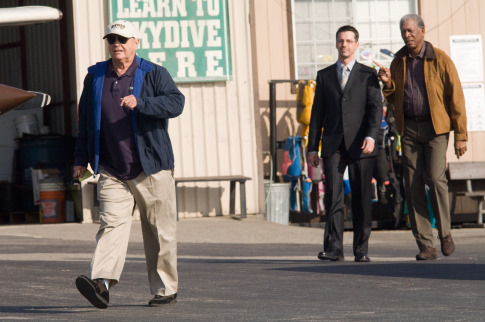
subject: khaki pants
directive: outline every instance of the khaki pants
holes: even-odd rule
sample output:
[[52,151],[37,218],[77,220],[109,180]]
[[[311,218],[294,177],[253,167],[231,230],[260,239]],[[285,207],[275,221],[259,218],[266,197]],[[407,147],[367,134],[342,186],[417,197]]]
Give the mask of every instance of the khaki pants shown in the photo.
[[133,180],[120,180],[101,169],[98,184],[98,197],[100,204],[100,227],[96,237],[97,243],[96,249],[91,262],[91,279],[101,278],[106,279],[111,279],[111,286],[118,284],[125,261],[135,203],[139,207],[150,290],[153,295],[160,295],[164,296],[176,293],[178,286],[177,261],[175,184],[171,170],[163,170],[148,177],[143,173]]
[[446,153],[448,145],[449,133],[436,135],[431,121],[419,122],[406,118],[404,133],[402,139],[403,165],[406,198],[413,234],[418,245],[423,245],[429,247],[434,247],[434,239],[427,204],[425,184],[430,188],[429,195],[436,222],[436,226],[440,237],[445,237],[449,234],[451,225],[448,190],[447,179],[445,174],[446,166]]

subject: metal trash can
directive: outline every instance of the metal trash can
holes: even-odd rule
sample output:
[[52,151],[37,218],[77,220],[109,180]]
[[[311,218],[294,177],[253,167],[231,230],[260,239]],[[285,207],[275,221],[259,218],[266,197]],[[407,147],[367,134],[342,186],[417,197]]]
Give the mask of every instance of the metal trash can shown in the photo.
[[266,221],[287,225],[289,224],[289,209],[290,205],[289,201],[290,195],[290,183],[276,183],[266,182],[265,185],[266,214]]

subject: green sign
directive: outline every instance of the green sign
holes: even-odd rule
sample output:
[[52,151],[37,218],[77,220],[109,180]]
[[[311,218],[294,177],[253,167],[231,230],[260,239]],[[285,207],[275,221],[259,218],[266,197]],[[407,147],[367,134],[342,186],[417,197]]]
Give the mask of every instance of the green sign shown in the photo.
[[140,44],[137,52],[139,56],[157,64],[164,66],[170,73],[176,82],[226,81],[232,78],[228,16],[227,11],[227,0],[110,0],[110,21],[125,20],[132,22],[138,29],[140,33]]

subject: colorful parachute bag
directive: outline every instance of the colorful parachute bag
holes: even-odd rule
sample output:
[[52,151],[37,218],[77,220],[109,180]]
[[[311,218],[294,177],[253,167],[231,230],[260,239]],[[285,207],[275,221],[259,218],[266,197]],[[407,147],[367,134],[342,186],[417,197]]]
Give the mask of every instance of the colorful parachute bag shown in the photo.
[[302,139],[299,135],[294,137],[288,137],[285,142],[284,153],[284,159],[282,167],[282,171],[284,178],[284,180],[288,181],[292,181],[297,180],[300,176],[302,172],[301,160],[301,156],[299,146],[299,141]]
[[316,86],[316,82],[312,80],[307,81],[299,81],[298,86],[297,99],[297,121],[302,125],[301,134],[305,139],[305,148],[307,144],[307,138],[309,130],[309,126],[311,117],[311,112],[314,99]]
[[303,157],[303,167],[301,179],[302,179],[302,199],[303,211],[306,213],[313,213],[312,209],[311,208],[311,194],[313,182],[309,175],[309,170],[308,163],[306,159],[305,143],[301,140],[301,146]]
[[298,81],[298,89],[296,101],[297,101],[297,120],[301,125],[301,134],[303,138],[302,145],[302,149],[304,157],[304,165],[302,175],[302,200],[304,211],[307,213],[312,213],[310,206],[310,194],[312,190],[312,182],[318,182],[319,189],[318,198],[322,200],[320,207],[320,201],[317,205],[318,211],[319,214],[323,208],[323,194],[322,171],[317,171],[320,173],[315,173],[317,169],[307,164],[305,157],[305,148],[307,147],[310,121],[316,86],[316,82],[312,79],[307,81]]
[[310,205],[310,194],[312,186],[312,181],[308,176],[308,170],[306,164],[306,160],[302,161],[302,153],[303,155],[303,159],[305,159],[305,152],[303,140],[299,135],[294,137],[288,137],[285,142],[283,167],[282,172],[285,180],[291,182],[290,195],[290,209],[293,211],[300,211],[300,191],[302,194],[302,199],[303,211],[310,214],[312,211]]
[[282,167],[282,172],[284,180],[290,181],[291,185],[290,192],[290,209],[293,211],[299,211],[299,198],[297,197],[299,193],[299,188],[298,181],[300,177],[302,172],[301,161],[301,156],[299,146],[299,141],[302,137],[296,136],[294,137],[288,137],[285,142],[284,153],[284,159]]

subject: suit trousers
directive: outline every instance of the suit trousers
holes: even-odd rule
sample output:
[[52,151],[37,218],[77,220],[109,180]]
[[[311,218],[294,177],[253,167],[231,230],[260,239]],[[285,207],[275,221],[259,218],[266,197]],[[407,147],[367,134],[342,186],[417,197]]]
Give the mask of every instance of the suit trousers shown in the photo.
[[354,256],[362,256],[368,254],[368,241],[370,236],[372,224],[372,206],[371,185],[372,177],[375,161],[374,157],[351,159],[348,154],[342,143],[337,152],[331,156],[323,159],[325,179],[325,194],[324,199],[327,218],[324,235],[324,252],[343,254],[344,209],[343,176],[347,165],[349,169],[349,178],[351,190],[352,219],[354,235],[353,242],[353,250]]
[[177,293],[178,285],[176,227],[177,222],[176,215],[175,184],[172,170],[163,170],[147,177],[143,172],[132,180],[119,180],[101,168],[98,183],[98,197],[100,204],[100,226],[96,237],[97,245],[91,263],[91,279],[102,278],[111,280],[110,286],[116,285],[120,278],[125,261],[132,222],[133,211],[135,204],[139,207],[150,290],[152,294],[165,296]]
[[436,221],[436,226],[441,237],[445,237],[449,234],[451,225],[450,211],[447,180],[445,172],[446,168],[446,152],[448,147],[449,133],[436,135],[431,121],[417,122],[413,119],[405,118],[404,132],[401,140],[403,156],[402,160],[405,185],[405,191],[412,231],[418,246],[434,247],[434,241],[427,201],[425,185],[429,186],[429,197]]

